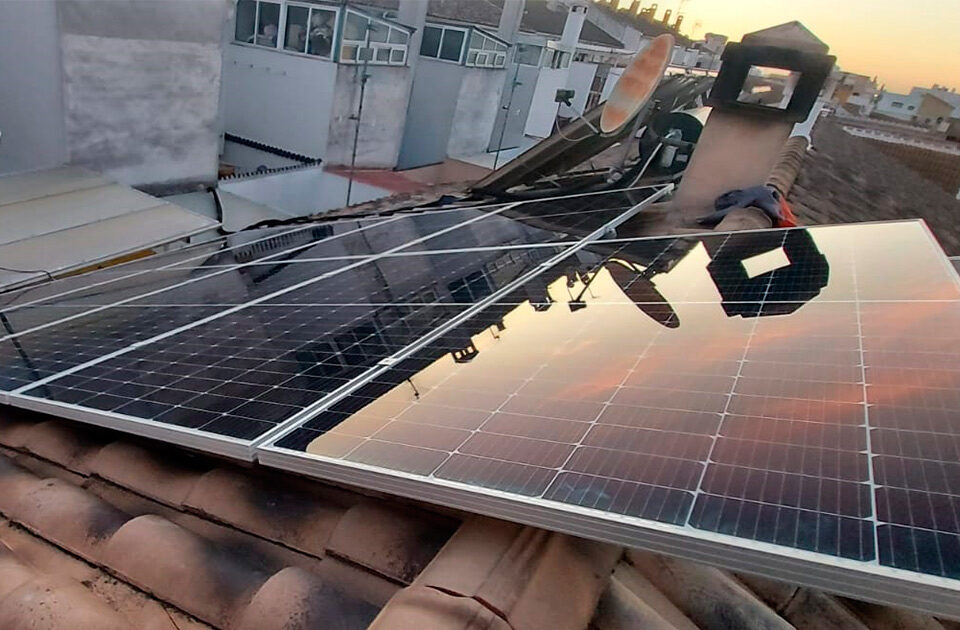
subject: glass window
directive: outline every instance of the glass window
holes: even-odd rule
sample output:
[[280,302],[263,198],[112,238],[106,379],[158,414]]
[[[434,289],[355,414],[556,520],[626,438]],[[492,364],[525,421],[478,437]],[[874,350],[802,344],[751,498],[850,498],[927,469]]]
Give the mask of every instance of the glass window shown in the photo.
[[390,62],[393,64],[403,64],[405,61],[405,49],[392,49],[390,55]]
[[525,65],[539,66],[542,50],[541,46],[526,44],[518,44],[517,55],[517,63]]
[[386,48],[377,48],[376,53],[375,60],[386,63],[390,61],[390,49]]
[[341,53],[341,59],[347,61],[357,61],[357,56],[358,46],[351,44],[342,46]]
[[309,29],[307,36],[308,54],[329,58],[331,57],[336,21],[336,10],[312,8],[310,16]]
[[420,54],[429,57],[437,57],[439,53],[441,37],[444,31],[440,28],[429,26],[425,26],[422,38]]
[[464,32],[453,30],[444,30],[439,56],[440,59],[459,62],[461,58],[465,36]]
[[408,40],[408,34],[405,32],[398,29],[390,29],[389,42],[393,44],[407,44]]
[[352,12],[347,12],[346,22],[343,31],[343,40],[366,42],[366,33],[368,20],[360,15]]
[[383,24],[372,22],[370,26],[369,35],[369,41],[375,43],[383,43],[387,42],[389,27]]
[[239,0],[236,11],[235,38],[236,41],[246,43],[252,43],[255,32],[256,24],[256,20],[257,4],[255,0]]
[[257,45],[271,47],[277,47],[280,17],[280,4],[265,2],[258,2],[257,33],[253,42]]
[[287,50],[302,53],[306,51],[307,37],[307,26],[309,22],[310,9],[306,7],[288,5],[286,19],[286,25],[284,43],[284,49]]
[[494,64],[497,67],[503,67],[505,64],[505,55],[503,54],[497,54],[495,59]]
[[483,49],[486,50],[496,50],[496,42],[493,40],[488,38],[484,38]]
[[469,47],[475,49],[482,49],[484,37],[478,31],[474,31],[471,35]]
[[475,65],[477,60],[478,52],[475,50],[469,50],[467,57],[467,65]]

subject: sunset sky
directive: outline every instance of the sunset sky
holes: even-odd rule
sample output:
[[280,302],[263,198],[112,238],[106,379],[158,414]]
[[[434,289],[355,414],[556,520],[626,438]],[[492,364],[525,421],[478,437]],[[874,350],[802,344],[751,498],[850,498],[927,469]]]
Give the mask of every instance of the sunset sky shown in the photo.
[[[914,85],[930,87],[933,83],[945,84],[960,90],[960,0],[687,0],[683,3],[684,23],[680,31],[690,36],[696,22],[703,23],[696,33],[697,39],[707,32],[723,33],[737,42],[744,33],[796,19],[802,22],[829,45],[844,70],[877,77],[892,91],[908,91]],[[675,16],[681,0],[659,0],[658,19],[666,8],[672,8]],[[629,0],[621,0],[621,5],[629,7]],[[642,5],[649,6],[653,0],[643,0]]]

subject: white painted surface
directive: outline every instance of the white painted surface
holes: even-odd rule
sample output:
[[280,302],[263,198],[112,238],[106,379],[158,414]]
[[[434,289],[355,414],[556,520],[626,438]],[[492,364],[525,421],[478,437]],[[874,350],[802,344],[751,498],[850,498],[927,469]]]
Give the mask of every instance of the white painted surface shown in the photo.
[[560,105],[559,112],[561,116],[570,117],[575,117],[583,114],[591,86],[597,71],[597,64],[580,62],[574,62],[570,65],[566,88],[576,91],[572,103],[572,108],[565,105]]
[[58,33],[55,0],[33,0],[29,2],[0,1],[0,105],[0,174],[19,172],[56,166],[65,162],[66,154],[61,85],[62,81],[59,50],[57,45]]
[[226,120],[225,129],[228,133],[315,158],[325,158],[336,80],[337,67],[334,63],[304,56],[234,44],[228,44],[224,53],[224,92]]
[[[911,95],[888,92],[882,92],[880,98],[876,104],[874,112],[902,120],[909,121],[915,116],[922,100],[922,96],[918,94]],[[894,107],[894,103],[899,103],[901,107]]]
[[558,110],[558,105],[555,101],[556,91],[566,87],[569,69],[558,69],[542,68],[539,74],[525,128],[525,135],[541,138],[549,137],[554,129],[554,124]]
[[[345,207],[348,179],[339,175],[323,171],[321,166],[294,171],[222,182],[219,188],[258,203],[264,204],[292,216],[300,216]],[[388,196],[393,193],[388,190],[354,181],[350,201],[352,205]]]

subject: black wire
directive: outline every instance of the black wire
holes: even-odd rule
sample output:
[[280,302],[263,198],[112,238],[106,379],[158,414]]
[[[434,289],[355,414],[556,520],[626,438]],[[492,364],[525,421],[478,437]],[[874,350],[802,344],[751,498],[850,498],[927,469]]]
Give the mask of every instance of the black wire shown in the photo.
[[15,273],[29,274],[34,273],[40,273],[45,274],[50,281],[54,281],[55,279],[53,275],[49,271],[41,269],[26,270],[22,269],[11,268],[0,266],[0,270]]

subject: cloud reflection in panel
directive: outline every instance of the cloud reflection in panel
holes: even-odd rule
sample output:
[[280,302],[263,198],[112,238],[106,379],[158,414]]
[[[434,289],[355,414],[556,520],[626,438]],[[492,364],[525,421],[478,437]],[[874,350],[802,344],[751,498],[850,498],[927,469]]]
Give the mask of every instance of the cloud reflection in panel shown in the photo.
[[324,456],[596,510],[665,523],[947,577],[960,577],[960,394],[960,296],[955,279],[920,223],[894,223],[598,244],[579,254],[579,263],[527,285],[279,441],[276,445]]

